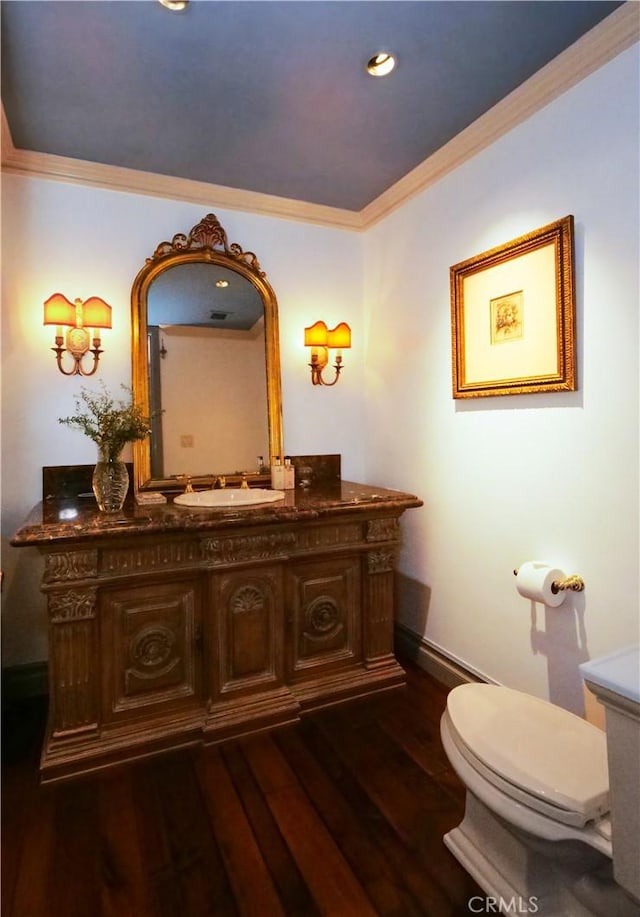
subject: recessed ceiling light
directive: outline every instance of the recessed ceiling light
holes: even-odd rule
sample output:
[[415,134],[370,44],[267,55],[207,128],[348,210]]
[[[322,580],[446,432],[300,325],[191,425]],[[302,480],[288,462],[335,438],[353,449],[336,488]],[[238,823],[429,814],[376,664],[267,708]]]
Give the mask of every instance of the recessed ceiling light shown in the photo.
[[184,11],[187,7],[189,0],[159,0],[160,3],[166,8],[172,11],[179,12]]
[[394,56],[388,52],[380,52],[368,61],[366,69],[370,75],[379,77],[387,75],[395,68],[396,60]]
[[215,282],[216,287],[220,288],[224,288],[228,287],[229,283],[226,279],[220,279]]

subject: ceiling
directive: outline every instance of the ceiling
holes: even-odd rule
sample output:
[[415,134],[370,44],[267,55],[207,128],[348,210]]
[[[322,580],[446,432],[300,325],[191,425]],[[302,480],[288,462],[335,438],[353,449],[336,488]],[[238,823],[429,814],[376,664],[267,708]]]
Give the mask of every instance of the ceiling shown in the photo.
[[[617,2],[474,0],[373,0],[285,0],[192,0],[184,13],[172,13],[154,0],[74,0],[4,0],[1,5],[2,47],[2,101],[15,148],[267,194],[359,212],[619,6]],[[387,78],[370,78],[365,63],[380,50],[393,51],[399,63]]]

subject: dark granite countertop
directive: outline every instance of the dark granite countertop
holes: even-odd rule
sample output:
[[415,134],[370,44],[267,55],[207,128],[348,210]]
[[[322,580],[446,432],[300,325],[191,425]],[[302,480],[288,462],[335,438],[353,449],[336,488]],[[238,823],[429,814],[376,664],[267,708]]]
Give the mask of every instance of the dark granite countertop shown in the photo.
[[57,542],[120,538],[125,536],[215,530],[255,525],[281,524],[318,519],[334,515],[367,512],[374,506],[391,510],[403,510],[423,506],[422,500],[413,495],[377,487],[345,481],[322,488],[316,487],[307,490],[297,489],[286,492],[284,501],[243,508],[197,508],[174,505],[170,496],[166,504],[141,505],[129,500],[118,514],[105,514],[98,511],[94,498],[85,498],[60,501],[48,500],[37,505],[9,543],[15,547],[42,546]]

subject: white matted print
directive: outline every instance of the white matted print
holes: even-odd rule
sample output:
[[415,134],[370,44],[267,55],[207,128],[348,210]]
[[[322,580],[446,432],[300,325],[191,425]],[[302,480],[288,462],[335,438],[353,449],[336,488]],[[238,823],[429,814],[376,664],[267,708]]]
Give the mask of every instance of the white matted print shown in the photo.
[[574,349],[575,308],[573,274],[573,217],[568,217],[453,266],[450,270],[451,281],[453,396],[459,398],[544,391],[572,390],[576,388]]

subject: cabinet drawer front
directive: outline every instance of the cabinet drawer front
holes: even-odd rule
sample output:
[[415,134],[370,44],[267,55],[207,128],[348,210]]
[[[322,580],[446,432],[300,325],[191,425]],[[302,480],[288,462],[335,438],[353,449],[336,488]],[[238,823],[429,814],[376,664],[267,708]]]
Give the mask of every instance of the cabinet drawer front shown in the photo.
[[217,644],[213,650],[218,656],[219,694],[245,693],[282,683],[283,657],[282,645],[283,613],[282,571],[280,567],[266,567],[259,570],[234,571],[214,577],[214,600],[212,604],[216,610],[217,624]]
[[104,645],[111,648],[112,653],[107,652],[103,690],[104,718],[111,719],[156,707],[160,713],[198,701],[200,690],[201,588],[196,580],[168,582],[114,591],[104,594],[102,621]]
[[288,575],[288,604],[291,633],[288,658],[288,667],[291,675],[301,675],[307,670],[361,660],[360,613],[360,558],[356,556],[293,565]]

